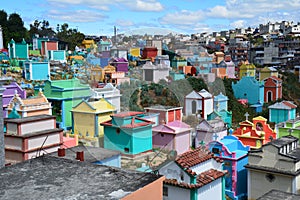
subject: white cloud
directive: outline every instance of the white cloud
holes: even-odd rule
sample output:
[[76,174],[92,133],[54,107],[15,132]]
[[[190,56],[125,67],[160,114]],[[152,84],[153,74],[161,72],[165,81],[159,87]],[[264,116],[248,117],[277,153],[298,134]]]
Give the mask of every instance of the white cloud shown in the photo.
[[82,5],[93,8],[106,11],[110,10],[110,6],[116,6],[128,8],[131,10],[136,11],[141,11],[148,12],[152,11],[156,12],[161,11],[164,9],[162,4],[159,1],[155,0],[100,0],[52,0],[48,0],[48,2],[55,4],[68,6],[77,5]]
[[92,12],[88,10],[84,10],[68,11],[49,10],[48,14],[47,14],[49,18],[53,19],[60,20],[68,22],[95,22],[105,18],[107,18],[108,17],[100,13]]
[[125,27],[129,26],[133,26],[135,24],[131,21],[129,20],[125,20],[119,19],[121,20],[117,20],[115,24],[117,25],[115,26],[121,26]]
[[235,28],[242,28],[246,26],[246,22],[243,20],[238,20],[233,22],[229,25],[232,27]]
[[172,13],[166,14],[166,15],[160,18],[159,19],[160,23],[163,24],[171,24],[192,25],[204,19],[204,16],[202,11],[192,12],[193,11],[181,10],[183,11]]

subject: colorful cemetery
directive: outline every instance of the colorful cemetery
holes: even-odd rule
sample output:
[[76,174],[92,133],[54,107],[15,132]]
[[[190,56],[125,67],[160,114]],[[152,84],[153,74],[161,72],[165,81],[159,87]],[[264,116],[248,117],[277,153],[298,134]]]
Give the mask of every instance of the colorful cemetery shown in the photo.
[[101,123],[102,126],[104,126],[104,148],[114,150],[116,150],[128,155],[134,155],[153,150],[152,149],[152,126],[153,122],[143,119],[144,113],[142,112],[134,112],[128,111],[130,112],[122,112],[115,114],[111,115],[111,120]]
[[183,122],[176,120],[171,122],[170,122],[153,127],[152,131],[153,135],[152,142],[153,140],[153,148],[160,148],[161,150],[176,151],[178,155],[190,150],[190,136],[191,130],[192,128],[187,124]]
[[110,57],[115,58],[123,58],[127,60],[127,50],[126,48],[122,48],[114,46],[110,49]]
[[155,105],[157,106],[145,107],[144,109],[146,113],[159,114],[158,124],[167,124],[174,121],[182,121],[182,107],[167,106]]
[[247,198],[247,171],[244,165],[248,164],[248,157],[247,155],[250,148],[249,146],[244,146],[240,140],[237,137],[230,135],[223,137],[220,141],[213,141],[208,144],[207,145],[209,149],[214,155],[218,157],[224,161],[223,170],[226,170],[228,174],[225,177],[225,192],[227,196],[231,199],[236,200],[241,200]]
[[102,98],[97,101],[91,101],[83,100],[71,110],[72,114],[72,126],[73,134],[78,135],[79,140],[89,146],[103,147],[103,139],[104,135],[103,126],[100,125],[100,123],[107,121],[111,119],[110,115],[116,112],[115,107],[104,98]]
[[295,137],[300,138],[300,119],[298,118],[290,120],[289,120],[276,124],[275,128],[277,132],[278,136],[278,138],[281,137],[288,135],[291,135]]
[[278,77],[278,71],[273,67],[265,67],[261,69],[259,73],[259,80],[262,81],[270,77]]
[[275,131],[270,128],[269,124],[267,124],[267,119],[264,118],[260,116],[253,118],[253,122],[248,121],[248,112],[244,115],[246,116],[246,120],[242,122],[239,123],[239,127],[234,131],[233,135],[239,138],[240,141],[245,145],[247,145],[254,149],[258,149],[259,148],[263,145],[277,138],[276,133]]
[[174,57],[171,61],[171,67],[175,69],[179,69],[180,67],[187,66],[187,60],[185,58],[181,57]]
[[247,61],[244,62],[243,61],[239,67],[239,79],[241,79],[246,76],[247,77],[255,77],[256,73],[256,68],[254,64],[251,64]]
[[[300,176],[299,172],[300,168],[300,161],[299,156],[300,152],[299,143],[299,139],[290,135],[284,136],[275,140],[275,139],[268,143],[263,145],[260,149],[256,150],[249,151],[248,156],[248,164],[244,166],[247,168],[248,178],[248,190],[248,199],[257,199],[268,191],[275,189],[284,192],[299,194],[300,187],[299,182]],[[278,197],[277,199],[289,199],[284,197],[282,198]],[[296,197],[291,199],[300,199]]]
[[259,102],[262,103],[264,102],[264,83],[262,82],[257,81],[254,77],[250,76],[243,76],[241,80],[236,83],[232,83],[232,87],[234,94],[234,96],[238,99],[247,99],[247,101],[251,106],[251,104],[255,104]]
[[236,78],[236,74],[235,65],[230,56],[231,55],[225,55],[225,57],[224,61],[226,65],[227,73],[228,77],[226,78],[234,79]]
[[[49,51],[48,52],[48,59],[51,61],[57,61],[61,63],[65,63],[67,62],[67,58],[66,51],[64,50],[51,50]],[[78,61],[75,61],[80,64],[81,62],[82,64],[82,60]]]
[[232,125],[232,112],[228,111],[227,108],[228,101],[228,97],[220,93],[219,95],[215,96],[213,102],[214,100],[214,111],[210,114],[207,117],[208,120],[216,119],[218,117],[222,119],[228,128],[230,128]]
[[202,118],[207,119],[207,116],[213,112],[213,97],[209,92],[204,89],[198,92],[194,91],[193,91],[186,96],[185,99],[185,106],[184,111],[186,116],[191,115],[200,115]]
[[110,60],[110,65],[114,66],[116,70],[116,72],[126,72],[124,73],[128,72],[129,63],[128,63],[127,59],[123,58],[113,58],[111,62]]
[[50,63],[48,62],[42,62],[26,61],[24,65],[23,72],[23,78],[25,78],[27,80],[49,80],[50,78]]
[[121,98],[120,90],[111,83],[107,83],[104,87],[100,88],[93,88],[92,91],[91,99],[98,100],[102,98],[104,98],[116,108],[117,112],[120,112],[120,96]]
[[274,104],[273,104],[268,107],[269,111],[269,121],[272,122],[278,123],[287,121],[288,120],[294,120],[296,117],[296,110],[297,106],[292,102],[288,101],[280,101],[282,102],[277,102]]
[[151,59],[153,62],[155,58],[158,54],[158,49],[155,47],[144,47],[142,51],[142,56],[140,56],[144,59]]
[[14,59],[25,60],[29,58],[29,49],[28,45],[25,41],[24,38],[21,43],[16,43],[13,39],[9,42],[8,47],[9,57],[10,59]]
[[203,146],[204,144],[208,144],[209,142],[217,140],[218,141],[222,139],[223,137],[227,135],[227,128],[221,118],[215,118],[217,119],[210,120],[208,121],[204,119],[202,119],[196,127],[196,133],[195,137],[193,141],[194,142],[193,146],[196,147]]
[[173,161],[170,161],[158,167],[158,171],[160,175],[164,175],[166,179],[164,181],[163,187],[163,191],[164,199],[189,199],[193,200],[200,199],[208,199],[221,200],[225,199],[225,186],[224,177],[226,174],[226,172],[222,170],[223,160],[215,156],[208,150],[202,147],[201,147],[191,150],[180,155]]
[[8,85],[4,84],[2,86],[5,90],[4,89],[2,98],[3,112],[3,117],[7,117],[7,108],[10,102],[14,97],[17,92],[18,96],[22,99],[25,99],[26,97],[26,90],[22,89],[16,82],[13,82],[9,84]]
[[142,69],[143,73],[143,80],[145,81],[157,83],[162,79],[167,81],[167,76],[168,78],[169,74],[170,67],[166,65],[160,64],[156,65],[151,62],[147,62],[147,63],[143,65]]
[[51,104],[45,96],[42,91],[42,89],[41,88],[39,92],[36,96],[28,98],[21,98],[17,92],[11,100],[7,107],[8,118],[20,118],[46,114],[44,115],[52,115],[52,108]]
[[98,51],[101,52],[105,51],[109,51],[111,46],[112,46],[112,42],[108,39],[107,38],[104,38],[100,39],[100,40],[97,45],[98,47]]
[[49,153],[57,151],[63,144],[63,129],[59,128],[56,128],[55,116],[45,115],[38,115],[34,116],[15,119],[11,119],[7,118],[3,120],[6,128],[6,132],[4,136],[5,148],[5,158],[7,163],[13,163],[20,162],[43,155]]
[[272,76],[265,79],[264,80],[264,102],[269,103],[267,102],[276,101],[279,99],[282,99],[282,80],[279,78],[275,76]]
[[[46,80],[43,88],[44,94],[51,103],[53,107],[52,114],[56,116],[56,121],[59,127],[65,129],[72,129],[72,121],[71,112],[72,108],[84,99],[89,98],[91,94],[89,86],[84,84],[80,84],[80,80],[76,79],[68,79],[66,80],[56,80],[52,81]],[[40,90],[38,87],[36,89]]]

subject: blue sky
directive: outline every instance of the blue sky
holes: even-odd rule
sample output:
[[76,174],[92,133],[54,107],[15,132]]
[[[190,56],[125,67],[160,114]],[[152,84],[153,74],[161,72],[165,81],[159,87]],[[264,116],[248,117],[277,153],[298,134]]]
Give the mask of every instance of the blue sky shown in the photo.
[[186,34],[226,30],[238,27],[256,27],[258,24],[263,23],[287,20],[296,22],[299,21],[300,0],[2,0],[0,4],[0,9],[4,10],[9,14],[16,12],[21,16],[24,21],[26,27],[36,19],[41,20],[45,19],[49,21],[51,26],[55,28],[57,24],[68,23],[70,28],[77,28],[80,32],[93,35],[112,35],[114,26],[118,27],[118,33],[136,34],[155,33],[168,33],[172,31]]

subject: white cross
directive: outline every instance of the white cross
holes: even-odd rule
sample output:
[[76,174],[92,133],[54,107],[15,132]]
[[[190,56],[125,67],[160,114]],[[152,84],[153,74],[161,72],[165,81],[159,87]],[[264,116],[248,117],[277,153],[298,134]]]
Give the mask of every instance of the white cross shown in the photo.
[[246,121],[248,121],[248,120],[249,115],[247,111],[244,116],[246,117]]

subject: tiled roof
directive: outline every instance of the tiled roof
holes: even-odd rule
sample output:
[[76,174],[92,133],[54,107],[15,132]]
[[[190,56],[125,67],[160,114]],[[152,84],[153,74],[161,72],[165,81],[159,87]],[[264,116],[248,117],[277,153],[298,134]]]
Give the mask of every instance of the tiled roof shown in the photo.
[[227,173],[226,171],[222,172],[215,169],[210,169],[198,175],[196,184],[191,184],[183,182],[179,182],[175,179],[166,179],[164,180],[164,184],[166,184],[180,187],[189,189],[198,188],[199,188],[212,182],[223,176]]
[[224,161],[217,157],[207,149],[204,149],[203,147],[199,147],[195,149],[184,153],[179,156],[176,160],[177,165],[178,164],[184,168],[189,168],[196,165],[211,159],[215,159],[218,162],[222,162]]
[[268,107],[270,110],[270,108],[273,109],[289,109],[287,110],[293,109],[298,107],[296,105],[289,101],[283,101],[281,102],[277,102],[274,104]]
[[298,107],[294,104],[288,101],[283,101],[283,105],[284,104],[288,106],[293,109],[293,108],[297,108]]

